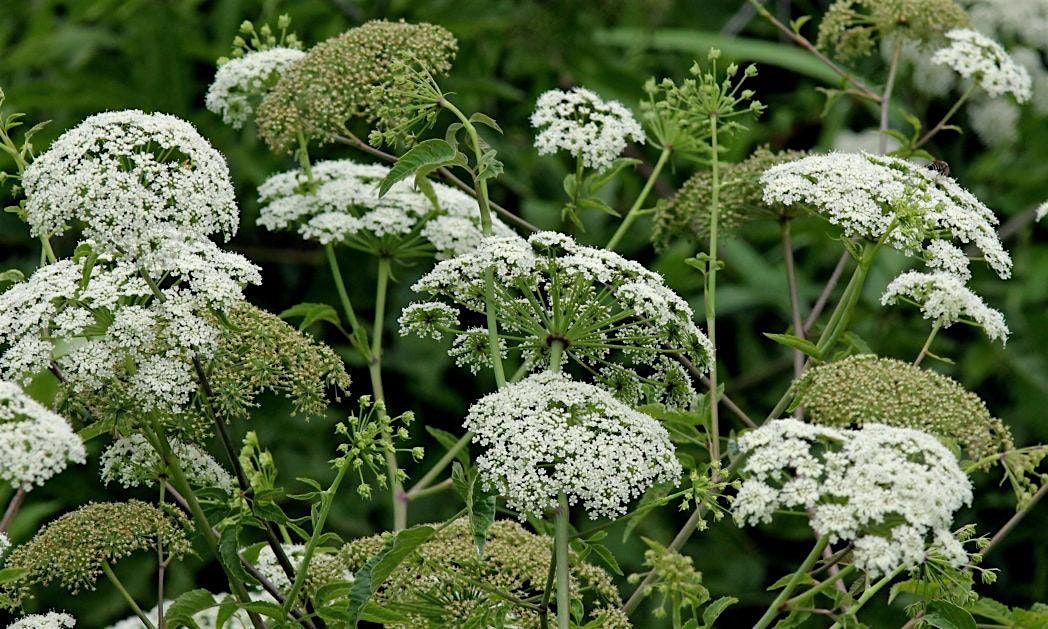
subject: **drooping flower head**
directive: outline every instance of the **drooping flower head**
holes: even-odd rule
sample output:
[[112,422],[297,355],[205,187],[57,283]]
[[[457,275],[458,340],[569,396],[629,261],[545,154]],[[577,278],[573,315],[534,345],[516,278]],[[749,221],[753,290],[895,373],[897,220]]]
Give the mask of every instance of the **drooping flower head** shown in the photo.
[[614,161],[625,149],[629,141],[644,143],[644,131],[631,112],[618,101],[603,101],[596,93],[584,88],[576,87],[569,91],[551,90],[544,93],[537,100],[534,112],[531,117],[531,125],[539,131],[535,139],[535,146],[541,156],[562,150],[581,160],[585,167],[600,171],[610,167]]
[[761,177],[765,202],[807,207],[841,229],[847,237],[877,242],[881,239],[898,250],[912,255],[924,249],[929,240],[953,239],[980,248],[988,265],[1004,279],[1010,276],[1012,261],[996,234],[997,218],[992,211],[948,176],[895,157],[868,154],[830,153],[810,156],[769,168]]
[[484,450],[476,462],[481,477],[487,485],[506,498],[508,505],[526,515],[540,516],[557,505],[559,493],[565,494],[570,504],[581,503],[591,516],[617,517],[626,511],[626,507],[656,483],[677,483],[682,469],[667,431],[654,419],[619,402],[606,390],[548,371],[533,375],[481,399],[472,406],[463,427],[475,434],[474,441]]
[[126,110],[93,115],[61,136],[27,168],[22,182],[27,196],[25,212],[34,237],[62,234],[73,224],[80,225],[86,238],[93,239],[102,251],[136,252],[148,241],[150,232],[159,226],[175,226],[198,237],[221,235],[227,239],[237,231],[239,215],[226,161],[187,121],[165,114]]
[[916,44],[926,44],[940,39],[948,30],[967,25],[968,17],[964,10],[953,0],[835,0],[827,10],[819,26],[817,47],[845,60],[861,58],[873,52],[877,43],[886,40],[895,41],[899,39]]
[[22,617],[13,623],[8,625],[6,629],[70,629],[76,626],[76,621],[74,617],[66,613],[58,612],[49,612],[42,614],[33,614]]
[[219,67],[205,97],[205,104],[208,110],[220,115],[225,123],[238,129],[251,119],[258,104],[286,71],[296,62],[305,56],[305,52],[293,48],[278,47],[259,51],[250,51],[241,57],[228,60]]
[[[518,606],[491,591],[474,584],[481,583],[526,600],[542,596],[551,559],[553,541],[550,537],[529,532],[515,521],[496,520],[487,531],[483,554],[479,556],[468,519],[461,518],[444,527],[397,566],[374,596],[381,605],[404,611],[405,620],[387,625],[393,629],[447,626],[495,626],[500,615],[511,618],[513,626],[531,628],[540,626],[539,614],[535,610]],[[592,615],[600,617],[618,608],[621,602],[613,581],[606,571],[579,558],[572,552],[570,564],[570,592],[573,600],[594,597]],[[358,571],[387,544],[391,533],[353,540],[339,551],[339,563],[352,573]],[[598,625],[609,629],[622,629],[631,625],[608,623]]]
[[[337,243],[375,254],[407,258],[435,254],[444,257],[471,250],[482,240],[477,201],[458,190],[435,182],[431,183],[436,203],[406,181],[397,183],[384,196],[379,196],[379,185],[390,170],[386,166],[356,163],[349,160],[321,161],[311,167],[311,173],[295,170],[272,176],[259,187],[260,209],[259,224],[270,230],[295,229],[303,238],[324,244]],[[492,217],[493,228],[500,237],[514,234],[504,222]]]
[[950,67],[963,77],[973,79],[990,97],[998,97],[1009,93],[1021,104],[1030,99],[1032,86],[1031,79],[1027,70],[1012,59],[999,43],[971,29],[956,29],[949,31],[946,35],[949,45],[936,51],[931,59],[933,63]]
[[1001,312],[988,306],[982,298],[966,287],[963,278],[946,271],[925,272],[912,271],[901,274],[890,282],[881,297],[881,305],[893,305],[902,300],[917,305],[925,318],[946,329],[958,321],[980,327],[991,340],[1007,341],[1010,331]]
[[33,585],[46,586],[56,584],[73,595],[92,588],[103,572],[102,563],[113,564],[138,551],[155,552],[158,544],[163,545],[165,556],[180,558],[192,550],[188,537],[189,521],[177,511],[167,512],[144,502],[132,500],[118,503],[90,503],[47,524],[28,542],[18,547],[9,557],[7,567],[27,570],[23,576],[0,586],[0,590],[19,604],[30,596]]
[[[44,483],[49,479],[62,471],[72,462],[83,464],[86,460],[86,452],[83,442],[66,420],[44,407],[24,393],[21,388],[11,382],[0,382],[0,479],[14,487],[29,490]],[[5,550],[6,538],[0,541],[0,558]]]
[[489,268],[494,272],[494,300],[499,314],[499,334],[505,350],[517,352],[538,371],[548,364],[552,342],[563,343],[568,363],[575,363],[604,381],[618,380],[623,386],[616,387],[628,403],[636,403],[644,392],[647,399],[687,407],[694,395],[689,377],[670,356],[681,353],[705,371],[712,359],[713,347],[693,321],[690,305],[665,285],[661,276],[612,252],[583,246],[561,233],[539,232],[525,241],[519,238],[489,238],[474,251],[441,262],[413,286],[413,290],[447,299],[454,307],[442,302],[420,302],[405,308],[400,319],[402,333],[412,332],[421,336],[455,335],[452,353],[459,363],[476,371],[490,363],[487,331],[460,322],[460,316],[478,318],[484,311],[484,275]]
[[[100,462],[102,480],[107,484],[115,481],[124,487],[153,486],[162,478],[166,478],[166,467],[155,449],[142,435],[135,434],[118,439],[103,452]],[[188,482],[194,487],[214,487],[229,493],[235,488],[233,478],[212,456],[198,446],[171,439],[171,447],[180,464]]]
[[829,536],[830,542],[852,542],[855,565],[875,578],[901,567],[912,568],[925,561],[928,544],[942,547],[942,554],[961,565],[968,557],[950,531],[954,512],[972,501],[971,484],[952,454],[933,437],[921,431],[869,423],[858,430],[838,429],[804,423],[794,419],[774,420],[739,438],[740,456],[745,457],[741,474],[744,480],[732,507],[737,522],[753,525],[771,521],[776,510],[809,510],[811,527],[819,535]]
[[256,117],[261,136],[274,151],[289,152],[298,146],[300,136],[307,141],[328,142],[344,131],[346,123],[354,116],[373,121],[378,106],[376,89],[392,79],[392,68],[399,63],[410,61],[436,77],[449,71],[457,46],[454,36],[444,28],[425,23],[414,24],[373,20],[317,45],[287,71],[263,100]]

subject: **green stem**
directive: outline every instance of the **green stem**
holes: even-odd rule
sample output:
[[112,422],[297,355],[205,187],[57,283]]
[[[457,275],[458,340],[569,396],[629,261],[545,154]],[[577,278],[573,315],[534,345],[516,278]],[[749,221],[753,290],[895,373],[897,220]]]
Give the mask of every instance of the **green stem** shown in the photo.
[[136,602],[113,571],[108,562],[104,561],[100,564],[105,575],[126,601],[133,611],[148,629],[155,629],[155,625]]
[[880,112],[879,129],[881,132],[879,136],[879,151],[882,155],[887,152],[887,143],[888,137],[885,132],[888,128],[888,119],[890,108],[891,97],[894,87],[898,67],[904,41],[900,38],[896,43],[894,52],[889,67],[889,71],[884,90],[880,103]]
[[[378,262],[378,276],[376,288],[374,328],[368,363],[370,380],[376,401],[385,402],[382,374],[383,332],[390,271],[390,259],[381,256]],[[387,449],[385,456],[389,485],[391,489],[395,532],[406,528],[407,516],[407,500],[404,494],[395,452]],[[390,439],[388,432],[383,437]]]
[[792,576],[786,585],[774,600],[754,627],[754,629],[766,629],[779,613],[783,604],[798,585],[803,577],[815,563],[828,543],[828,536],[822,536],[817,541],[812,550]]
[[[854,615],[872,598],[886,585],[892,581],[896,576],[905,569],[900,566],[866,589],[853,606],[844,611],[846,616]],[[841,627],[841,623],[838,621],[833,624],[830,629],[837,629]]]
[[558,629],[569,629],[570,619],[570,593],[569,589],[570,567],[568,552],[569,528],[569,509],[566,495],[562,493],[559,496],[559,505],[556,512],[555,531],[557,593],[557,611]]
[[929,141],[946,126],[948,122],[973,93],[977,83],[973,81],[972,83],[934,127],[922,136],[913,147],[914,150],[918,149]]
[[929,353],[930,347],[934,339],[941,328],[942,324],[941,320],[936,320],[932,327],[930,332],[925,342],[913,363],[914,367],[919,366],[925,357]]
[[854,565],[849,565],[802,593],[784,602],[783,607],[787,609],[795,609],[819,593],[834,586],[834,584],[849,576],[857,570]]
[[672,152],[671,147],[663,147],[659,157],[643,188],[616,231],[604,248],[614,250],[628,231],[639,215],[640,209],[650,193],[658,177],[668,160]]
[[52,247],[48,236],[42,235],[40,238],[42,250],[42,258],[50,264],[57,262],[57,259]]
[[289,614],[299,593],[305,584],[311,559],[319,542],[327,518],[333,505],[336,494],[349,468],[349,463],[343,460],[339,463],[339,468],[335,478],[329,488],[321,493],[321,506],[317,516],[311,536],[304,550],[302,560],[296,572],[296,576],[284,602],[283,611],[285,616]]
[[329,243],[325,247],[325,253],[344,313],[350,324],[356,349],[368,360],[370,360],[370,352],[367,341],[367,334],[359,322],[345,286],[333,245]]
[[716,117],[711,115],[709,119],[711,138],[711,151],[712,155],[709,245],[709,258],[705,286],[705,311],[707,323],[707,334],[714,352],[710,362],[709,385],[710,413],[710,432],[709,451],[712,462],[720,460],[719,428],[719,403],[717,369],[716,334],[716,279],[718,259],[719,186],[719,170],[718,121]]
[[471,432],[467,432],[454,444],[447,451],[430,470],[415,483],[407,493],[408,499],[414,499],[434,481],[439,475],[456,457],[461,450],[469,444],[475,434]]

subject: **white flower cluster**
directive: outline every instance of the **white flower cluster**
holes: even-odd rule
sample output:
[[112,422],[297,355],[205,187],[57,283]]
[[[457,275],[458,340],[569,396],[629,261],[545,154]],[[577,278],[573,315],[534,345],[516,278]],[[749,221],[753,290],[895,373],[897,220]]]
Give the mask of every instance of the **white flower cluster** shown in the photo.
[[1048,200],[1040,204],[1035,210],[1035,221],[1039,222],[1045,218],[1045,216],[1048,216]]
[[535,140],[535,146],[541,156],[563,150],[580,159],[586,167],[600,171],[609,167],[623,151],[630,140],[643,144],[645,138],[643,130],[631,112],[617,101],[604,101],[595,93],[587,89],[576,87],[570,91],[552,90],[545,92],[538,98],[535,110],[531,117],[531,125],[540,130]]
[[[417,241],[420,234],[436,251],[439,259],[474,249],[482,238],[479,210],[475,200],[461,191],[435,182],[431,183],[436,197],[437,205],[405,181],[397,183],[383,196],[379,197],[379,185],[389,171],[387,167],[375,164],[360,164],[347,160],[321,161],[311,167],[311,173],[295,170],[272,176],[259,187],[260,215],[257,223],[270,230],[296,229],[303,238],[323,243],[343,243],[366,251],[388,253]],[[512,236],[512,230],[497,218],[492,218],[494,234]]]
[[[101,478],[106,484],[117,482],[125,488],[154,485],[166,469],[159,455],[149,442],[139,433],[117,440],[104,451],[100,460]],[[172,452],[177,457],[189,483],[196,487],[214,487],[231,494],[234,488],[234,479],[211,455],[194,445],[171,439]]]
[[[557,339],[566,346],[565,356],[604,376],[616,363],[611,362],[613,352],[637,368],[643,366],[656,371],[652,377],[633,374],[636,386],[614,387],[617,392],[630,393],[623,400],[635,404],[638,392],[648,386],[654,397],[664,401],[672,388],[667,383],[681,383],[680,366],[665,357],[670,352],[683,352],[702,370],[712,362],[713,346],[693,321],[690,305],[665,285],[662,276],[611,251],[578,245],[571,237],[553,232],[538,232],[525,241],[519,238],[488,238],[474,251],[440,262],[414,285],[413,290],[448,299],[463,315],[484,313],[485,272],[490,268],[495,276],[494,299],[499,316],[500,343],[523,354],[536,371],[547,367],[550,342]],[[400,320],[402,333],[411,332],[423,336],[456,335],[455,356],[460,365],[476,368],[488,365],[488,345],[483,330],[459,327],[459,313],[443,302],[417,302],[403,311]],[[683,381],[690,388],[690,379],[684,374]]]
[[1030,75],[1025,68],[1015,62],[998,42],[971,29],[954,29],[945,34],[950,44],[934,53],[931,59],[932,63],[950,67],[964,78],[973,78],[992,98],[1008,93],[1012,94],[1018,103],[1024,103],[1030,99],[1032,86]]
[[74,617],[66,613],[56,612],[48,612],[44,614],[36,614],[28,615],[7,626],[7,629],[70,629],[76,626],[76,621]]
[[3,559],[7,552],[11,546],[11,543],[5,532],[0,531],[0,566],[4,565],[3,564]]
[[0,382],[0,478],[14,487],[29,490],[45,482],[65,469],[70,462],[86,463],[86,451],[82,441],[65,419],[44,407],[28,396],[15,384],[8,382]]
[[994,230],[998,220],[992,211],[949,177],[898,158],[862,153],[830,153],[809,156],[769,168],[761,177],[765,202],[769,204],[805,205],[844,230],[845,236],[876,241],[887,236],[886,243],[906,253],[913,254],[922,249],[926,240],[950,237],[966,244],[971,243],[981,250],[986,261],[1003,279],[1010,276],[1012,262]]
[[962,278],[953,273],[944,271],[923,272],[911,271],[901,274],[889,283],[881,297],[881,305],[890,305],[906,299],[911,300],[919,306],[925,318],[938,323],[945,328],[959,321],[969,322],[981,326],[989,338],[1006,342],[1010,332],[1002,313],[990,307],[977,295],[965,286]]
[[557,373],[541,372],[485,397],[472,406],[464,423],[465,428],[475,433],[474,441],[486,450],[477,459],[478,470],[486,485],[505,497],[508,505],[526,515],[540,516],[557,505],[560,493],[566,495],[570,504],[582,503],[591,516],[617,517],[626,511],[627,505],[655,483],[678,483],[682,470],[667,432],[654,418],[627,407],[601,388],[575,381]]
[[[218,620],[222,609],[219,604],[192,614],[193,623],[200,629],[253,629],[253,625],[246,611],[238,608],[220,627]],[[110,625],[107,629],[148,629],[137,615],[134,615]],[[273,598],[267,593],[251,592],[250,596],[252,600],[259,601],[274,602]],[[159,610],[157,606],[144,614],[153,621],[154,626],[158,626]],[[233,598],[228,593],[214,594],[215,599],[220,601]],[[165,612],[168,610],[173,601],[165,601]]]
[[222,116],[223,121],[233,127],[239,129],[250,119],[257,104],[276,83],[284,72],[292,65],[305,56],[305,52],[294,48],[277,47],[264,50],[251,51],[238,58],[229,59],[219,67],[205,97],[205,104],[207,109]]
[[27,219],[35,236],[62,234],[74,221],[83,226],[83,233],[105,251],[137,252],[155,225],[175,225],[198,237],[219,234],[229,238],[238,228],[239,215],[226,161],[187,121],[165,114],[127,110],[93,115],[58,138],[48,150],[35,159],[25,171],[22,183],[27,197],[26,208]]
[[935,438],[918,430],[866,423],[860,430],[839,429],[807,424],[794,419],[775,420],[740,437],[738,445],[744,459],[743,482],[732,507],[735,519],[741,524],[769,523],[777,510],[802,508],[810,513],[810,523],[816,534],[829,536],[831,543],[841,540],[852,542],[856,566],[875,577],[901,567],[911,568],[924,561],[929,542],[959,566],[968,557],[950,532],[954,512],[972,501],[971,483],[958,465],[955,456]]
[[[242,285],[260,281],[257,268],[241,256],[225,252],[206,239],[178,237],[185,232],[155,228],[154,233],[167,235],[155,239],[155,248],[141,252],[138,260],[86,254],[42,267],[26,280],[0,295],[0,376],[25,382],[55,362],[76,392],[100,391],[114,378],[126,376],[130,393],[146,409],[178,410],[196,389],[191,362],[193,355],[210,356],[216,348],[218,329],[206,318],[211,309],[226,309],[242,299]],[[155,286],[161,297],[155,296],[147,278],[164,278],[163,286]]]
[[[283,569],[280,565],[272,548],[264,545],[259,551],[255,566],[259,573],[280,590],[285,592],[289,590],[292,584]],[[293,566],[301,566],[305,551],[305,545],[299,544],[283,544],[282,548]]]

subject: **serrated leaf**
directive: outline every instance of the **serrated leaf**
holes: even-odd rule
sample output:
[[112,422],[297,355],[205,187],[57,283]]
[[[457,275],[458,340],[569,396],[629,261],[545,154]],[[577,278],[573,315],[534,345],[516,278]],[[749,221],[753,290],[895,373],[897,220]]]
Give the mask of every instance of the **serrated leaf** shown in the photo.
[[[792,573],[784,576],[768,586],[767,590],[769,591],[784,588],[795,575]],[[797,585],[814,585],[819,582],[810,575],[806,574],[801,577]]]
[[445,140],[437,139],[429,139],[418,143],[402,156],[397,161],[380,183],[379,196],[384,196],[393,185],[416,174],[419,170],[428,166],[435,167],[450,161],[456,157],[457,152],[455,148]]
[[299,332],[305,330],[318,321],[325,321],[333,324],[337,326],[341,326],[341,320],[336,310],[330,304],[318,303],[304,302],[295,305],[279,313],[278,317],[285,320],[302,317],[298,327]]
[[250,577],[243,568],[239,554],[239,550],[240,546],[239,542],[238,529],[233,525],[222,530],[219,541],[219,558],[225,568],[231,573],[242,581],[251,584],[257,583],[254,578]]
[[372,596],[398,565],[436,532],[434,528],[427,526],[418,526],[403,530],[388,538],[382,549],[365,563],[363,567],[354,574],[354,586],[350,594],[349,612],[350,624],[358,622],[366,605]]
[[500,134],[504,133],[500,126],[499,126],[495,120],[480,112],[476,112],[471,115],[469,119],[470,123],[477,123],[482,124],[496,131]]
[[977,625],[972,615],[962,608],[946,601],[938,600],[928,604],[923,620],[926,625],[938,629],[976,629]]
[[705,629],[713,627],[715,622],[724,611],[730,606],[738,602],[737,598],[730,596],[724,596],[712,601],[703,611],[702,617]]
[[600,544],[594,543],[589,543],[588,547],[600,562],[614,573],[621,576],[623,573],[616,558],[607,548]]
[[452,480],[456,491],[465,503],[470,526],[478,556],[482,556],[486,540],[486,534],[495,518],[496,499],[494,495],[485,494],[478,485],[476,472],[469,470],[456,461],[452,467]]
[[193,620],[194,615],[217,605],[213,595],[205,589],[195,589],[184,593],[179,596],[165,608],[164,617],[168,627],[175,629],[183,626],[197,629],[198,625]]
[[784,334],[764,333],[765,336],[779,344],[798,350],[807,355],[815,358],[819,358],[821,354],[815,344],[805,339],[789,334]]

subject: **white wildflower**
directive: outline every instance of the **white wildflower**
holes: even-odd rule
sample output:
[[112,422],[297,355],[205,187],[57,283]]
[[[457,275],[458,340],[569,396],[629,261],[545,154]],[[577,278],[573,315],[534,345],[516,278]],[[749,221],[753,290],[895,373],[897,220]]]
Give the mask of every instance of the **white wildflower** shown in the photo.
[[10,483],[12,487],[30,490],[35,486],[43,485],[46,481],[64,470],[69,463],[86,463],[86,451],[82,441],[65,419],[44,407],[24,393],[20,387],[9,382],[0,382],[0,480]]
[[903,299],[911,300],[919,306],[924,317],[946,328],[959,321],[976,324],[982,328],[990,339],[1006,342],[1010,332],[1001,312],[986,305],[983,300],[964,285],[964,280],[953,273],[941,271],[929,272],[910,271],[897,276],[886,288],[881,298],[882,305],[892,305]]
[[[287,591],[292,584],[276,558],[272,548],[267,545],[261,548],[255,565],[260,574],[281,591]],[[305,546],[301,544],[283,544],[282,548],[293,566],[300,566],[305,555]]]
[[542,371],[481,399],[472,406],[464,423],[466,429],[475,433],[474,441],[485,450],[477,459],[478,470],[486,485],[505,497],[508,505],[526,515],[540,516],[557,505],[559,494],[565,494],[570,504],[581,503],[592,516],[617,517],[626,511],[627,506],[655,483],[678,483],[682,470],[667,432],[654,418],[627,407],[602,388],[571,380],[560,374]]
[[93,115],[62,135],[26,169],[22,182],[27,196],[26,211],[34,236],[62,234],[70,224],[80,223],[85,237],[96,240],[102,250],[137,251],[146,232],[160,225],[173,224],[199,236],[219,234],[228,238],[237,230],[239,215],[225,159],[186,121],[164,114],[128,110]]
[[450,306],[440,302],[416,302],[409,305],[402,310],[398,321],[401,335],[413,334],[422,338],[440,339],[443,335],[459,326],[458,311]]
[[269,49],[247,52],[244,56],[228,60],[219,67],[205,97],[205,104],[207,109],[222,116],[224,122],[235,128],[241,128],[251,117],[257,104],[275,84],[286,70],[297,61],[305,56],[304,51],[283,47],[277,47]]
[[5,532],[0,531],[0,566],[2,566],[4,557],[11,546],[11,543]]
[[876,241],[885,239],[887,244],[911,255],[922,249],[926,240],[948,237],[979,248],[988,264],[1004,279],[1010,276],[1012,261],[997,235],[995,228],[999,221],[992,211],[948,176],[894,157],[866,154],[831,153],[809,156],[769,168],[761,177],[766,204],[805,205],[834,224],[841,227],[847,237]]
[[[125,488],[154,485],[165,473],[166,468],[153,446],[139,433],[117,440],[104,451],[100,460],[101,478],[106,484],[117,482]],[[228,493],[232,492],[234,485],[233,478],[212,456],[195,445],[171,439],[172,452],[179,461],[189,483],[196,487],[216,487]]]
[[643,130],[631,112],[617,101],[605,101],[592,91],[577,87],[569,91],[553,90],[545,92],[538,98],[535,110],[531,117],[531,126],[540,130],[535,140],[535,145],[540,155],[550,154],[563,150],[580,159],[586,167],[600,171],[609,167],[624,150],[630,140],[643,144],[645,139]]
[[[199,629],[254,629],[247,612],[242,609],[238,609],[219,627],[218,620],[221,610],[221,606],[217,604],[213,606],[197,612],[192,615],[192,620]],[[109,626],[108,629],[146,629],[146,626],[136,614]],[[252,600],[259,601],[274,602],[273,598],[266,592],[250,592],[249,594]],[[158,626],[159,610],[157,606],[144,614],[153,621],[154,626]],[[223,593],[214,595],[215,600],[220,601],[232,599],[231,595]],[[165,601],[165,613],[173,601]]]
[[954,29],[945,34],[950,44],[934,53],[931,62],[950,67],[963,77],[973,79],[992,97],[997,97],[1010,92],[1019,103],[1027,102],[1031,95],[1031,79],[1026,69],[1016,63],[996,41],[971,29]]
[[1044,201],[1038,206],[1035,211],[1035,221],[1039,222],[1045,218],[1045,216],[1048,216],[1048,201]]
[[7,626],[7,629],[69,629],[75,627],[76,621],[74,617],[67,613],[55,612],[48,612],[44,614],[37,614],[27,615]]
[[[744,480],[732,507],[737,522],[753,525],[770,521],[776,510],[809,510],[813,531],[829,537],[831,542],[847,541],[853,544],[856,566],[875,577],[901,567],[913,567],[925,560],[929,544],[942,545],[943,535],[948,535],[954,512],[972,501],[971,484],[952,454],[934,437],[913,429],[866,424],[859,430],[839,429],[807,424],[791,418],[772,421],[739,438],[739,450],[745,461],[741,473]],[[968,558],[952,552],[949,559],[959,566]]]
[[971,278],[971,272],[969,266],[969,259],[962,249],[946,240],[937,239],[929,242],[925,249],[926,259],[926,264],[933,269],[950,273],[965,281]]

